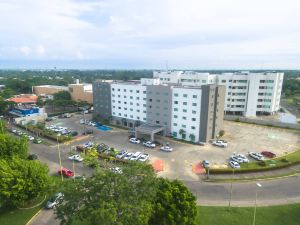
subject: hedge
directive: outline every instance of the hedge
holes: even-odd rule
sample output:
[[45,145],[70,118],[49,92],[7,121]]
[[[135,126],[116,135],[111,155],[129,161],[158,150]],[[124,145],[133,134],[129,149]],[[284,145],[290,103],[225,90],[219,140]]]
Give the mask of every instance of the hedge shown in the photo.
[[[241,164],[241,168],[239,169],[235,169],[234,172],[237,173],[245,173],[254,172],[267,171],[280,169],[284,168],[300,163],[300,149],[296,151],[281,157],[276,158],[268,160],[265,160],[265,165],[262,165],[261,162],[257,162],[247,163]],[[209,171],[210,174],[225,174],[232,173],[233,168],[214,168],[216,169],[210,168]]]

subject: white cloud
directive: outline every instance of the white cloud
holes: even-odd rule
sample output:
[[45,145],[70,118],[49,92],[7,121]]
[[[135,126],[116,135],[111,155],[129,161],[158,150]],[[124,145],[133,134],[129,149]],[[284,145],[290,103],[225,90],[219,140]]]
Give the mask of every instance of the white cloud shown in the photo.
[[299,18],[300,2],[296,0],[249,0],[245,1],[235,0],[146,0],[24,0],[1,0],[0,5],[0,58],[13,60],[25,58],[50,60],[80,60],[84,59],[99,60],[108,59],[118,67],[119,60],[143,61],[145,65],[161,65],[169,58],[171,64],[186,67],[201,67],[208,65],[224,67],[241,66],[247,62],[248,67],[260,67],[263,61],[266,65],[278,66],[299,67],[300,47],[300,22]]
[[20,48],[20,52],[25,56],[27,56],[31,53],[31,49],[27,46],[23,46]]

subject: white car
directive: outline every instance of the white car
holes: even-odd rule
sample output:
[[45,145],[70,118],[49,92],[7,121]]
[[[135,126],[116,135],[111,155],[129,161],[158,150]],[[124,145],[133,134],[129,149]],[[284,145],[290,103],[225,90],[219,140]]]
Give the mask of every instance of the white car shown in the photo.
[[123,172],[121,168],[117,167],[113,167],[112,169],[111,167],[111,171],[114,173],[122,174]]
[[140,140],[136,138],[131,138],[130,137],[129,142],[136,144],[139,144],[140,142]]
[[125,150],[124,150],[120,152],[116,155],[116,158],[122,159],[128,152]]
[[131,161],[135,161],[138,160],[142,153],[141,152],[138,152],[134,153],[130,159]]
[[234,161],[230,161],[229,164],[231,167],[235,169],[240,168],[240,164],[239,163]]
[[33,141],[34,139],[34,137],[32,136],[28,136],[28,140]]
[[262,155],[259,153],[253,152],[249,152],[249,156],[259,161],[263,161],[264,159],[263,155]]
[[13,133],[17,133],[17,130],[13,129],[12,132]]
[[96,124],[96,123],[92,121],[88,122],[89,127],[90,126],[94,126],[95,128]]
[[211,143],[214,145],[220,147],[225,147],[223,148],[227,147],[228,144],[226,144],[228,143],[222,140],[216,140]]
[[149,158],[149,154],[144,153],[143,155],[142,153],[138,160],[142,162],[144,162],[148,160]]
[[73,155],[67,158],[71,159],[69,160],[73,160],[78,162],[82,162],[83,160],[83,158],[79,155]]
[[244,162],[243,159],[235,155],[233,156],[231,156],[230,159],[232,161],[234,161],[238,163],[243,163]]
[[85,122],[85,120],[84,119],[80,119],[80,124],[84,124]]
[[173,150],[173,148],[167,145],[162,147],[159,149],[163,151],[172,152]]
[[126,154],[123,159],[130,160],[130,158],[134,155],[132,154],[135,154],[130,152]]
[[143,145],[150,148],[155,148],[156,147],[155,143],[153,143],[150,141],[146,141],[142,143],[144,144]]
[[237,154],[236,156],[242,159],[243,163],[248,163],[249,161],[249,160],[245,155],[241,154]]

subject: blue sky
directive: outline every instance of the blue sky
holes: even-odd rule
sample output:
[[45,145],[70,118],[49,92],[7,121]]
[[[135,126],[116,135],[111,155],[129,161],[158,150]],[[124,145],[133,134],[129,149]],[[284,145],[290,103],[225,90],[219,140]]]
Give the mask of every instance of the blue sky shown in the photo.
[[194,0],[56,0],[0,0],[0,68],[51,68],[55,66],[59,68],[106,69],[141,69],[145,68],[156,69],[164,69],[167,61],[170,68],[179,69],[300,69],[300,0]]

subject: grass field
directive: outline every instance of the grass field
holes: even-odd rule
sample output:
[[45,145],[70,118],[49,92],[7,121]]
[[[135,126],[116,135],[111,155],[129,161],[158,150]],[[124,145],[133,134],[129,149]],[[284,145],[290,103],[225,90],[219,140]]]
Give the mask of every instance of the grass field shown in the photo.
[[[213,207],[199,206],[198,209],[197,225],[252,225],[253,223],[254,207],[235,207],[230,210],[226,207]],[[292,204],[290,205],[277,206],[267,207],[257,207],[256,220],[256,225],[300,225],[300,204]]]
[[26,209],[22,210],[18,209],[10,210],[6,210],[0,211],[0,224],[3,225],[24,225],[30,220],[33,215],[39,211],[42,206],[38,206],[38,207],[30,209]]

